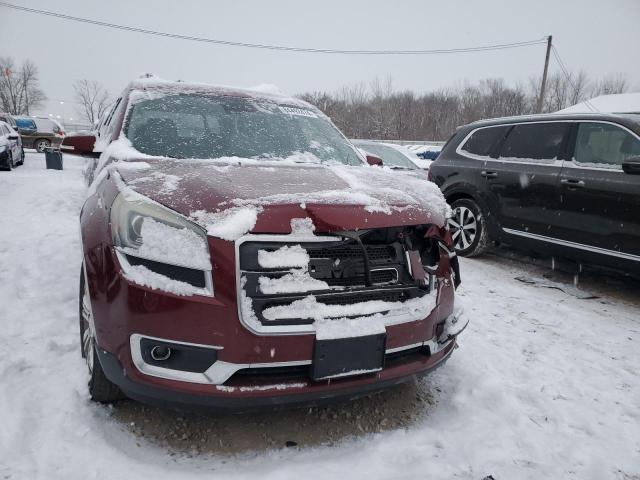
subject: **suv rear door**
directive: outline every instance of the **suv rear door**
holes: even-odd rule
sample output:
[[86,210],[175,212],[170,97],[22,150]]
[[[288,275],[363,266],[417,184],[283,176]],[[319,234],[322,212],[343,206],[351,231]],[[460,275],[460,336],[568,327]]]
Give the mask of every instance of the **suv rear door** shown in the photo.
[[559,178],[570,126],[567,122],[557,121],[522,123],[511,125],[504,139],[497,147],[497,158],[486,158],[481,175],[486,183],[487,202],[504,232],[508,234],[527,237],[552,236],[557,223],[557,216],[560,205]]
[[565,161],[560,177],[562,194],[560,222],[556,234],[559,240],[572,243],[574,248],[608,255],[626,260],[636,260],[640,267],[640,175],[624,173],[621,163],[628,158],[640,156],[640,137],[625,127],[610,122],[598,121],[582,121],[574,124],[570,144],[570,161]]

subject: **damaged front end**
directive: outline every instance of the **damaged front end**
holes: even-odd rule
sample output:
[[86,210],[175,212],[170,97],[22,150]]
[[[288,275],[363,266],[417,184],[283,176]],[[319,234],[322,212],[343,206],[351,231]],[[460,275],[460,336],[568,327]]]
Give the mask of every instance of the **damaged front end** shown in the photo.
[[447,231],[432,225],[421,225],[302,235],[246,235],[236,242],[239,316],[242,322],[247,328],[257,334],[313,333],[326,320],[360,318],[363,325],[373,316],[386,326],[426,318],[436,305],[439,287],[443,282],[452,283],[456,286],[460,283],[458,262]]

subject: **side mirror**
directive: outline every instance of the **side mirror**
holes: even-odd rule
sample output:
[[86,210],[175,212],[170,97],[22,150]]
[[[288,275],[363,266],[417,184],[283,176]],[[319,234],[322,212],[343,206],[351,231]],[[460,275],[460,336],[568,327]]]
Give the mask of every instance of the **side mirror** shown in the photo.
[[640,174],[640,156],[634,156],[628,158],[623,162],[622,167],[623,171],[628,174]]
[[366,155],[366,159],[368,164],[374,166],[383,166],[383,161],[380,157],[367,153]]
[[10,140],[18,140],[20,138],[19,135],[14,134],[10,134],[6,137]]
[[92,134],[87,135],[79,135],[65,136],[59,148],[66,153],[97,158],[101,154],[98,152],[94,152],[94,147],[96,140],[96,136]]

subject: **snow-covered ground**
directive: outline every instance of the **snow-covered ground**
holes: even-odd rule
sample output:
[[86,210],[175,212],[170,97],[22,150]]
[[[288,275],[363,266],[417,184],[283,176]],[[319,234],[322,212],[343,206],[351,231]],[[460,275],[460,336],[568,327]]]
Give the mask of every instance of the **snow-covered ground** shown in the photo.
[[[65,171],[45,170],[43,156],[29,153],[24,166],[10,172],[0,172],[0,442],[0,479],[122,479],[155,478],[313,479],[436,478],[555,479],[640,479],[640,308],[638,290],[623,284],[610,289],[594,280],[590,286],[601,298],[582,300],[558,290],[541,288],[513,280],[520,275],[539,276],[538,270],[494,257],[462,261],[463,285],[459,292],[472,319],[449,363],[419,383],[363,401],[320,409],[226,417],[195,417],[143,407],[131,402],[109,407],[90,403],[86,389],[86,369],[79,351],[77,294],[80,265],[77,218],[84,194],[81,159],[65,156]],[[283,437],[298,444],[286,449]]]

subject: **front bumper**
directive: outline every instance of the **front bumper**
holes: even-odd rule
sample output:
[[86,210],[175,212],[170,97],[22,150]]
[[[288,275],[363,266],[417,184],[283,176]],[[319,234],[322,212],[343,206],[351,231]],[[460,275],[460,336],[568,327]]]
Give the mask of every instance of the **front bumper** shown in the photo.
[[[314,353],[315,333],[298,332],[261,335],[251,331],[241,321],[237,305],[238,291],[232,282],[217,282],[215,297],[182,297],[136,285],[125,279],[119,269],[117,256],[111,251],[106,255],[88,253],[85,257],[100,362],[108,378],[120,387],[127,396],[147,403],[209,407],[221,410],[243,410],[268,406],[317,404],[342,398],[352,398],[377,391],[416,378],[439,366],[449,357],[456,345],[455,336],[444,335],[446,320],[454,315],[454,285],[450,277],[442,277],[434,291],[434,309],[424,317],[386,325],[386,353],[384,369],[375,373],[314,381],[309,373]],[[153,339],[196,347],[217,348],[216,361],[204,373],[163,368],[144,360],[140,345],[141,339]],[[215,267],[219,278],[230,277],[235,270],[233,251],[228,242],[212,244],[212,251],[218,251]]]
[[97,356],[108,379],[118,386],[127,397],[145,403],[158,406],[182,409],[214,409],[219,412],[240,412],[258,409],[309,406],[315,406],[342,400],[352,400],[359,397],[379,392],[400,384],[415,380],[440,367],[447,361],[456,346],[456,342],[453,338],[435,354],[429,355],[418,353],[408,362],[400,362],[386,368],[378,373],[320,382],[314,382],[310,380],[285,383],[269,383],[268,379],[261,385],[208,385],[197,393],[190,389],[186,390],[180,387],[177,382],[164,380],[157,382],[140,382],[128,375],[128,371],[115,356],[99,347]]

